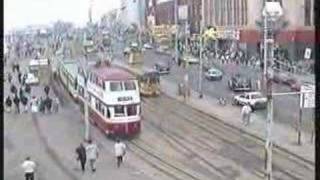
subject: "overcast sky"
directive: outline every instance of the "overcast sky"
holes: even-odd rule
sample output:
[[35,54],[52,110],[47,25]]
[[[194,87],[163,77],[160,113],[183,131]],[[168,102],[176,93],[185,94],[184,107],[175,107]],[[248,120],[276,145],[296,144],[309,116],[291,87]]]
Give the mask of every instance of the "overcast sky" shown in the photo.
[[[59,20],[70,21],[76,24],[81,25],[85,24],[88,20],[88,11],[90,0],[4,0],[4,30],[7,31],[13,28],[21,27],[32,24],[47,24]],[[120,0],[94,0],[93,13],[93,17],[94,21],[103,14],[113,9],[120,7]]]

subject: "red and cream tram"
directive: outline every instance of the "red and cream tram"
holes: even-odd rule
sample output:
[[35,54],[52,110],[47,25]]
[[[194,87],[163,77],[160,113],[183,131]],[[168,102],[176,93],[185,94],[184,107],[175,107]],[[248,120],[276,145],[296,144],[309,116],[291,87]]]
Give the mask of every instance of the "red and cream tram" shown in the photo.
[[[120,68],[104,65],[98,67],[94,66],[89,68],[87,87],[88,96],[89,116],[91,123],[95,124],[107,134],[109,135],[132,136],[139,133],[141,128],[140,122],[141,120],[141,105],[138,81],[135,76]],[[84,80],[80,67],[78,70],[78,98],[83,105],[84,99]]]

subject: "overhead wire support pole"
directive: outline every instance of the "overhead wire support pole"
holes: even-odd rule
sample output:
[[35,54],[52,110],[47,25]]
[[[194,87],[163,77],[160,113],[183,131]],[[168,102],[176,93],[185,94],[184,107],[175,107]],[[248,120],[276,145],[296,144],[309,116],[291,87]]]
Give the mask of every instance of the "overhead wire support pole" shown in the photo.
[[175,29],[175,63],[178,63],[179,54],[178,49],[178,28],[179,30],[178,25],[178,14],[177,12],[178,0],[174,0],[174,13]]
[[205,23],[204,20],[205,16],[204,18],[204,0],[201,0],[201,12],[200,33],[199,32],[200,36],[200,55],[199,59],[200,57],[199,70],[199,98],[202,98],[203,97],[202,86],[202,82],[203,66],[203,40],[202,33],[203,35],[204,23]]

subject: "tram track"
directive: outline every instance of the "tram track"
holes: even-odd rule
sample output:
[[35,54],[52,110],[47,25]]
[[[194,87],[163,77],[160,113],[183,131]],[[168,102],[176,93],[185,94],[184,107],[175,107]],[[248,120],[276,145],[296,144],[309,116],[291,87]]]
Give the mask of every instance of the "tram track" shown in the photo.
[[[241,142],[241,138],[247,140],[251,141],[259,146],[263,151],[263,143],[256,139],[250,136],[244,134],[238,130],[230,128],[216,120],[212,120],[212,117],[202,114],[190,108],[184,107],[187,106],[173,101],[170,98],[161,96],[165,100],[153,99],[144,99],[143,102],[147,104],[147,108],[150,107],[157,107],[159,111],[158,114],[169,113],[181,118],[193,126],[197,127],[208,134],[208,135],[213,136],[228,144],[228,146],[238,149],[246,153],[254,156],[263,161],[263,157],[262,153],[254,149],[253,150],[236,142]],[[298,159],[294,157],[290,157],[290,154],[285,153],[280,150],[276,149],[274,153],[275,158],[273,168],[274,166],[275,178],[282,179],[284,175],[289,179],[305,179],[305,177],[310,177],[307,172],[314,174],[314,171],[310,164],[306,164],[306,162],[302,162]],[[285,170],[282,168],[280,168],[283,162],[287,165],[292,164],[290,170]],[[255,170],[261,174],[264,174],[264,171],[260,169]],[[300,171],[297,173],[297,166]],[[155,111],[152,113],[156,113]]]

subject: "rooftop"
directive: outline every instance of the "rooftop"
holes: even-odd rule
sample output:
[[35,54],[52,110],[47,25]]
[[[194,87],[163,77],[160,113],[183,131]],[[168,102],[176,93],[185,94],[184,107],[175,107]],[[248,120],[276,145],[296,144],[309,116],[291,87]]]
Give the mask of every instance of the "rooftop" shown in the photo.
[[101,78],[104,81],[120,80],[135,79],[136,79],[134,75],[131,74],[125,70],[117,67],[104,66],[102,67],[93,67],[91,71],[97,76]]

